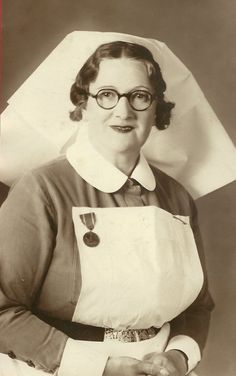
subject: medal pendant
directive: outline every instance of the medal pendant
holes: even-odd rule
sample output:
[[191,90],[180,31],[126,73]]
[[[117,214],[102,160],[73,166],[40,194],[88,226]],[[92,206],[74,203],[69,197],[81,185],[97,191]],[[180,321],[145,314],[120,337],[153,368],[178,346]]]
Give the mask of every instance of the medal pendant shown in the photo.
[[89,247],[95,247],[99,244],[100,240],[97,234],[91,231],[90,231],[86,233],[85,233],[83,237],[83,240],[85,244]]

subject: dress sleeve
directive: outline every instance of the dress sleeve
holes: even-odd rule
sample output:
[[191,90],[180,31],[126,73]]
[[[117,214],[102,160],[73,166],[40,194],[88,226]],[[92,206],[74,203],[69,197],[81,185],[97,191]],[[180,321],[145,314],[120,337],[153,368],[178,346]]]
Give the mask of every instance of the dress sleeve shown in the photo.
[[[214,304],[208,289],[208,283],[203,246],[198,224],[196,207],[192,199],[190,197],[191,215],[191,225],[195,239],[204,275],[204,282],[201,290],[195,301],[183,312],[170,322],[170,334],[169,343],[167,347],[167,350],[175,348],[185,352],[187,356],[194,357],[196,361],[190,361],[192,369],[196,366],[197,358],[199,359],[205,345],[208,332],[211,312],[214,307]],[[186,349],[189,348],[189,351]]]
[[53,210],[49,203],[47,198],[36,178],[31,174],[23,178],[11,191],[7,199],[2,206],[0,212],[0,351],[25,362],[34,367],[41,369],[52,374],[59,366],[68,337],[63,333],[47,324],[32,314],[31,310],[49,267],[53,254],[56,230],[53,217]]

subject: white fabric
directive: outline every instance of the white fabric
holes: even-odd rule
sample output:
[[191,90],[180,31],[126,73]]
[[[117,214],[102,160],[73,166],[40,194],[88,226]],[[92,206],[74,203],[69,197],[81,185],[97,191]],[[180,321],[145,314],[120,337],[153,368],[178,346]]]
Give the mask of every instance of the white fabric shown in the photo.
[[[63,355],[60,367],[55,373],[56,376],[76,376],[81,374],[84,376],[101,376],[109,353],[115,356],[122,354],[125,356],[136,356],[141,360],[144,354],[154,351],[162,352],[164,350],[169,333],[169,327],[167,323],[158,334],[152,339],[136,343],[128,343],[123,346],[117,341],[106,341],[105,348],[103,343],[95,342],[76,341],[71,339],[68,339]],[[52,375],[52,374],[30,367],[25,363],[16,359],[13,360],[6,355],[0,353],[0,376],[41,376]],[[194,373],[190,372],[188,376],[198,376]]]
[[79,341],[73,340],[69,338],[66,344],[60,366],[58,370],[58,376],[102,376],[109,354],[103,349],[99,348],[99,344],[94,346],[90,344],[94,342],[86,341]]
[[201,355],[199,346],[195,340],[194,340],[190,337],[183,335],[179,335],[170,339],[170,340],[165,350],[166,351],[174,349],[177,349],[183,351],[188,357],[188,373],[197,366],[197,365],[201,359]]
[[[79,131],[76,142],[72,146],[68,148],[66,155],[68,160],[80,176],[87,182],[94,187],[104,192],[111,193],[117,191],[123,186],[127,179],[127,175],[118,169],[100,154],[92,145],[89,141],[87,130],[87,125],[83,124]],[[142,153],[141,153],[139,161],[137,164],[130,177],[134,179],[147,189],[153,191],[156,186],[155,178],[151,169]]]
[[[145,341],[124,343],[114,340],[108,340],[104,342],[88,341],[77,341],[69,340],[66,345],[58,375],[59,376],[75,376],[79,375],[88,376],[102,376],[102,366],[105,366],[104,361],[109,356],[120,357],[118,356],[132,357],[141,360],[145,355],[154,351],[159,352],[164,352],[169,334],[169,324],[165,324],[159,333],[154,337]],[[68,375],[66,372],[67,368],[69,371]],[[74,366],[70,367],[70,362]],[[77,373],[76,374],[76,366],[77,367]],[[72,368],[74,372],[73,374]]]
[[[152,206],[147,207],[117,208],[93,208],[73,207],[72,214],[80,256],[82,279],[82,288],[72,321],[93,325],[118,329],[158,327],[162,327],[159,333],[153,339],[132,343],[122,343],[118,341],[110,340],[101,343],[87,342],[83,351],[89,351],[85,355],[85,359],[91,356],[89,349],[100,351],[109,356],[132,356],[139,359],[150,352],[177,349],[184,351],[189,358],[188,367],[189,372],[196,366],[200,359],[200,352],[198,344],[191,338],[187,336],[179,336],[172,338],[166,349],[169,333],[169,324],[165,324],[180,313],[194,301],[200,290],[203,282],[203,276],[192,232],[187,217],[183,216],[174,216],[162,209]],[[88,229],[81,219],[80,214],[95,212],[95,226],[93,230],[100,238],[100,243],[94,248],[90,248],[84,243],[83,238]],[[70,364],[68,359],[65,364]]]
[[[84,376],[101,376],[105,367],[106,361],[109,356],[119,357],[120,356],[127,356],[142,360],[145,355],[152,352],[156,352],[158,353],[174,349],[178,349],[184,351],[187,355],[189,359],[188,366],[188,375],[193,376],[194,374],[190,372],[196,366],[200,359],[198,358],[199,350],[198,346],[194,340],[187,336],[178,336],[173,338],[166,347],[169,334],[169,324],[165,324],[157,335],[151,339],[143,341],[130,343],[124,343],[114,340],[108,340],[104,342],[86,341],[77,341],[70,339],[67,342],[58,372],[58,376],[77,376],[81,374]],[[176,345],[173,347],[171,346],[172,342]]]
[[10,107],[8,107],[1,116],[1,125],[2,123],[0,142],[0,181],[10,184],[14,178],[18,177],[24,172],[52,159],[56,158],[60,154],[60,149],[48,139],[46,135],[36,132],[35,128],[31,127],[17,112],[12,111]]
[[[2,163],[0,172],[1,180],[7,184],[11,184],[22,173],[46,160],[50,160],[54,155],[63,154],[66,148],[79,125],[69,120],[68,112],[74,108],[69,100],[70,87],[79,69],[96,47],[102,43],[117,40],[123,40],[142,44],[149,48],[160,65],[167,84],[166,98],[176,103],[170,128],[164,131],[158,131],[154,129],[144,150],[149,160],[181,182],[191,193],[196,198],[222,186],[234,180],[236,176],[236,153],[233,145],[216,116],[209,105],[190,72],[168,48],[164,43],[151,39],[147,39],[126,34],[95,32],[83,32],[75,31],[65,38],[9,100],[9,107],[4,113],[2,119],[2,134],[1,155]],[[42,157],[31,159],[32,145],[37,145],[38,152],[42,151]],[[18,128],[19,140],[25,139],[25,143],[17,142],[12,132],[14,126]],[[33,128],[28,133],[27,129],[28,125]],[[43,145],[46,136],[48,145]]]
[[[160,327],[166,322],[171,320],[183,311],[195,300],[202,286],[203,280],[203,275],[192,231],[188,221],[188,217],[176,216],[160,208],[153,206],[141,207],[96,208],[82,207],[73,207],[72,214],[80,256],[82,280],[82,287],[77,305],[72,320],[86,324],[117,329]],[[81,220],[80,214],[95,212],[96,221],[94,231],[100,237],[100,243],[94,248],[88,247],[83,240],[83,236],[88,230]]]

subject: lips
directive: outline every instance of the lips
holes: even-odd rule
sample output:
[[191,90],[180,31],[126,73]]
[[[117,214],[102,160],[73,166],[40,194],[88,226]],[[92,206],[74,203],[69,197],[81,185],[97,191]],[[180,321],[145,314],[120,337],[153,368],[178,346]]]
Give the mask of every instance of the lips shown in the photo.
[[130,132],[135,128],[131,126],[114,126],[116,125],[110,127],[117,132],[122,133],[126,133]]

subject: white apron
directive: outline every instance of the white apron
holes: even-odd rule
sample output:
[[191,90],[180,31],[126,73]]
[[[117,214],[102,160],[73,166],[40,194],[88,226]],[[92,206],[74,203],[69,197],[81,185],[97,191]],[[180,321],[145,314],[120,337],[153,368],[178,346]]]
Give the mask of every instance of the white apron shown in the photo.
[[[163,351],[167,344],[169,333],[169,321],[186,309],[196,298],[199,293],[203,283],[203,274],[188,216],[174,216],[170,213],[155,206],[139,207],[98,208],[74,207],[72,212],[81,263],[82,287],[78,302],[72,320],[80,323],[117,329],[142,329],[154,326],[161,329],[154,338],[139,342],[127,343],[111,340],[100,342],[90,342],[91,347],[98,347],[112,356],[131,356],[141,359],[146,354],[153,351]],[[81,219],[81,214],[95,213],[95,225],[93,231],[100,237],[100,243],[94,247],[89,247],[84,243],[83,236],[88,230]]]
[[[81,291],[72,321],[90,325],[99,326],[116,329],[144,329],[153,326],[161,329],[154,338],[138,342],[125,343],[114,340],[107,340],[103,342],[86,341],[88,345],[111,356],[130,356],[140,359],[147,353],[155,351],[162,352],[166,347],[170,330],[168,322],[187,308],[195,299],[199,293],[203,283],[203,274],[191,228],[189,224],[189,218],[184,216],[174,216],[170,213],[160,208],[153,206],[140,207],[95,208],[83,207],[74,207],[72,213],[81,264],[82,284]],[[0,354],[0,363],[4,361],[4,373],[0,365],[0,376],[44,376],[48,373],[32,369],[21,361],[9,359],[6,355]],[[93,231],[99,236],[100,242],[96,247],[90,247],[85,244],[83,238],[84,234],[89,231],[81,218],[81,214],[95,213],[95,225]],[[8,365],[9,371],[5,371]]]

